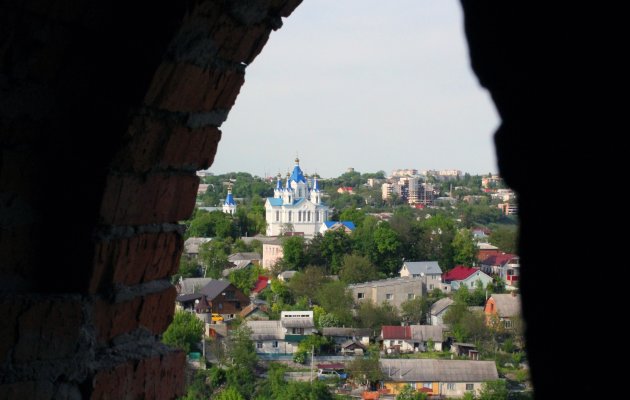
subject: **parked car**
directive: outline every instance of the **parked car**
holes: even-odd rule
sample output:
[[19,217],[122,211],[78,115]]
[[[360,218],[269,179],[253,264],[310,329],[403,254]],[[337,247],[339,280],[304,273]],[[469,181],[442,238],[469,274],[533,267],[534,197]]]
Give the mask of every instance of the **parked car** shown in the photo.
[[217,313],[212,313],[211,318],[212,321],[215,322],[224,321],[224,317]]
[[347,373],[331,369],[319,369],[317,375],[318,379],[322,380],[329,379],[333,379],[335,378],[343,380],[347,378]]

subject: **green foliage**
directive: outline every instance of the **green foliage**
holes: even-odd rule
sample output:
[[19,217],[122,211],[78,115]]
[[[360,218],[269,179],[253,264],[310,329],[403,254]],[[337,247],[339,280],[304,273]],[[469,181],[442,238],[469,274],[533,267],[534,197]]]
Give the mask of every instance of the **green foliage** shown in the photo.
[[427,399],[427,395],[426,393],[420,392],[414,389],[409,385],[405,385],[396,397],[396,400],[423,400]]
[[428,301],[424,298],[414,298],[416,299],[407,300],[401,304],[401,316],[403,321],[406,321],[412,324],[421,324],[425,321],[427,313],[430,307]]
[[173,277],[171,282],[175,282],[179,281],[180,277],[184,278],[199,277],[200,273],[200,267],[196,261],[184,255],[182,255],[180,259],[179,268],[177,273]]
[[294,298],[305,297],[310,300],[314,299],[318,291],[330,279],[326,278],[323,268],[315,266],[309,266],[301,272],[296,273],[287,285],[293,294]]
[[352,315],[351,311],[354,304],[353,298],[351,292],[342,281],[330,281],[321,286],[318,290],[315,299],[328,313],[333,315],[342,325],[351,325],[352,321]]
[[193,375],[192,380],[190,384],[187,388],[187,392],[180,400],[204,400],[209,398],[212,394],[212,389],[219,386],[211,382],[208,382],[208,378],[209,374],[207,370],[196,370]]
[[381,369],[379,359],[379,353],[377,349],[376,351],[370,351],[368,358],[359,357],[355,358],[350,362],[346,364],[346,370],[354,381],[370,384],[375,384],[384,378],[384,375]]
[[261,267],[253,266],[254,267],[245,268],[231,272],[229,275],[229,279],[231,283],[242,291],[245,295],[249,295],[252,288],[257,281],[258,277],[262,273]]
[[213,366],[209,371],[210,382],[213,387],[217,387],[224,383],[226,379],[226,375],[225,370],[222,369],[215,366]]
[[339,216],[339,221],[352,221],[355,225],[355,227],[362,223],[366,215],[364,211],[354,208],[349,208],[342,211]]
[[489,238],[489,242],[495,246],[496,246],[502,251],[506,253],[516,253],[517,249],[516,245],[517,243],[517,239],[518,231],[516,226],[503,225],[499,225],[493,229],[491,233]]
[[221,272],[228,264],[228,255],[230,251],[230,246],[228,242],[220,240],[213,240],[201,245],[199,251],[199,258],[206,269],[206,276],[217,279],[221,277]]
[[318,325],[320,328],[331,327],[337,327],[342,326],[341,320],[334,314],[330,313],[326,313],[321,315],[318,320]]
[[398,311],[395,306],[385,302],[380,305],[376,305],[369,301],[366,301],[361,303],[357,312],[357,316],[361,327],[374,329],[376,331],[380,331],[383,325],[396,325],[400,324],[400,318],[398,315]]
[[507,385],[505,380],[497,380],[495,381],[490,381],[482,383],[482,388],[479,394],[479,400],[506,400],[508,397],[509,391],[508,393]]
[[467,229],[460,229],[456,233],[452,243],[454,254],[454,263],[457,264],[467,266],[474,266],[477,260],[477,247],[474,242],[472,232]]
[[300,364],[304,364],[306,362],[307,352],[306,350],[299,350],[293,354],[293,362]]
[[337,274],[341,267],[344,255],[350,253],[352,248],[352,242],[350,237],[342,230],[333,230],[335,231],[328,230],[324,234],[318,247],[325,267],[333,274]]
[[379,277],[378,271],[368,258],[357,254],[348,254],[343,257],[341,269],[339,273],[339,277],[344,283],[348,284],[365,282],[376,279]]
[[218,400],[245,400],[245,397],[234,387],[230,386],[225,390],[220,393],[216,398]]
[[304,238],[299,236],[293,236],[284,239],[282,247],[283,247],[283,262],[285,269],[290,270],[298,270],[304,268],[306,260],[305,253],[305,247]]
[[235,224],[231,216],[221,211],[215,211],[209,212],[201,210],[197,210],[194,217],[190,223],[186,232],[186,237],[215,237],[223,239],[229,237],[235,238],[238,234]]
[[318,335],[312,334],[314,335],[309,335],[303,340],[299,343],[298,347],[298,351],[302,351],[310,353],[312,349],[317,354],[329,349],[332,347],[332,344],[328,338]]
[[227,345],[228,347],[226,353],[230,358],[228,364],[230,367],[226,373],[227,382],[229,387],[233,388],[245,398],[249,398],[255,387],[255,382],[254,369],[257,363],[257,358],[253,343],[250,338],[251,331],[247,326],[243,325],[231,332]]
[[172,322],[162,336],[162,340],[165,344],[182,349],[187,353],[189,353],[193,347],[197,346],[201,341],[204,330],[204,323],[193,314],[185,311],[177,311],[175,314]]

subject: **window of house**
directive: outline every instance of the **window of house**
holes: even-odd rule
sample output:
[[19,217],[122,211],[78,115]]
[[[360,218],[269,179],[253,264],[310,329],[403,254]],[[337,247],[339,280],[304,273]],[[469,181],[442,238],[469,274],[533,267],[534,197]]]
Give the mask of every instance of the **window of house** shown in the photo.
[[315,221],[318,222],[319,222],[319,212],[315,212]]
[[432,389],[432,383],[430,382],[423,382],[422,385],[423,388]]
[[292,328],[292,334],[295,334],[300,335],[304,334],[304,329],[302,328]]
[[397,340],[397,344],[400,345],[404,344],[403,343],[403,341],[401,340]]
[[467,383],[466,385],[466,389],[467,391],[471,391],[474,390],[474,384],[470,383]]
[[416,299],[415,298],[415,294],[411,293],[408,293],[408,300]]
[[279,221],[279,211],[276,211],[276,213],[275,220],[278,221]]
[[389,293],[387,293],[386,296],[386,300],[392,300],[393,298],[393,294]]
[[292,218],[292,211],[288,211],[288,221],[291,222]]
[[447,383],[447,390],[455,390],[455,383]]
[[434,289],[434,285],[432,284],[430,284],[429,287],[430,290],[433,290]]
[[273,341],[272,343],[272,347],[274,348],[278,348],[278,341]]
[[505,320],[503,321],[504,323],[504,327],[507,329],[512,328],[512,321],[510,320]]
[[359,293],[357,293],[357,298],[359,299],[363,299],[365,296],[365,294],[361,292]]
[[307,214],[307,221],[310,222],[311,220],[311,211],[308,211]]
[[263,347],[263,342],[258,341],[257,343],[256,341],[256,348],[258,349],[262,349]]

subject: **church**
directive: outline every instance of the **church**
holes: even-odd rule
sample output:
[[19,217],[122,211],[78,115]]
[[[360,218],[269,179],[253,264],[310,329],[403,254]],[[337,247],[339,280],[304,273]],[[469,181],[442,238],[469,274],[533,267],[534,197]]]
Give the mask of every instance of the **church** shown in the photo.
[[321,193],[319,189],[317,178],[313,178],[311,182],[304,175],[299,165],[299,159],[297,158],[292,172],[287,174],[284,187],[280,173],[274,191],[274,197],[267,198],[265,204],[267,228],[266,232],[267,236],[276,236],[290,232],[302,234],[306,237],[312,237],[321,230],[323,223],[329,220],[330,209],[321,202]]

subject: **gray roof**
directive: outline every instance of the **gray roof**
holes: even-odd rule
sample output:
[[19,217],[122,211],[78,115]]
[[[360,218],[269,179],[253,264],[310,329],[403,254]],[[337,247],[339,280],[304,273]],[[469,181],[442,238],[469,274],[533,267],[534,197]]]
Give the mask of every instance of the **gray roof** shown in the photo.
[[282,326],[286,328],[310,328],[314,327],[313,318],[308,317],[300,318],[292,317],[294,318],[290,318],[282,319],[281,322]]
[[368,336],[368,337],[372,335],[372,330],[368,328],[356,328],[334,327],[327,327],[322,329],[322,335],[325,336],[353,337],[361,337]]
[[259,235],[253,236],[240,237],[241,240],[247,244],[251,244],[254,240],[258,241],[264,244],[267,243],[274,242],[278,240],[278,237],[270,236],[266,236],[258,234]]
[[227,268],[222,271],[222,276],[227,277],[230,273],[244,268],[250,265],[252,265],[252,262],[248,260],[237,260],[231,262],[236,266],[228,268]]
[[521,302],[520,295],[514,295],[510,293],[508,294],[494,294],[490,297],[494,299],[499,317],[512,317],[521,314]]
[[200,293],[200,290],[211,281],[214,279],[210,278],[184,278],[179,281],[177,285],[178,289],[178,294],[182,295],[185,294]]
[[359,283],[347,285],[349,289],[364,287],[376,287],[393,286],[407,283],[412,282],[416,282],[421,285],[423,282],[423,278],[417,277],[418,278],[404,277],[399,277],[395,278],[391,278]]
[[443,326],[439,325],[434,326],[432,325],[411,325],[411,339],[414,340],[425,341],[432,340],[435,342],[443,342]]
[[209,299],[207,300],[211,300],[216,297],[232,283],[226,280],[212,280],[199,291]]
[[281,272],[278,276],[279,278],[281,277],[284,279],[291,279],[297,272],[298,271],[288,270],[290,271],[285,271]]
[[480,382],[496,380],[498,379],[497,369],[494,361],[443,360],[427,359],[380,359],[381,369],[385,376],[384,381],[413,382]]
[[235,253],[228,256],[228,261],[232,262],[241,261],[245,261],[261,260],[262,256],[258,253],[254,252],[238,252],[240,253]]
[[437,315],[444,311],[447,308],[455,302],[450,298],[446,297],[441,299],[440,299],[433,304],[430,309],[431,316],[432,315]]
[[197,237],[189,237],[184,243],[184,252],[188,254],[198,254],[199,252],[199,247],[203,244],[211,240],[211,238]]
[[280,321],[245,321],[246,325],[250,328],[252,332],[250,337],[253,341],[262,340],[284,340],[284,332],[281,326]]
[[407,266],[407,268],[412,275],[418,275],[423,273],[425,275],[441,275],[442,271],[439,266],[437,261],[420,261],[412,262],[406,261],[408,262],[404,262],[403,266]]

